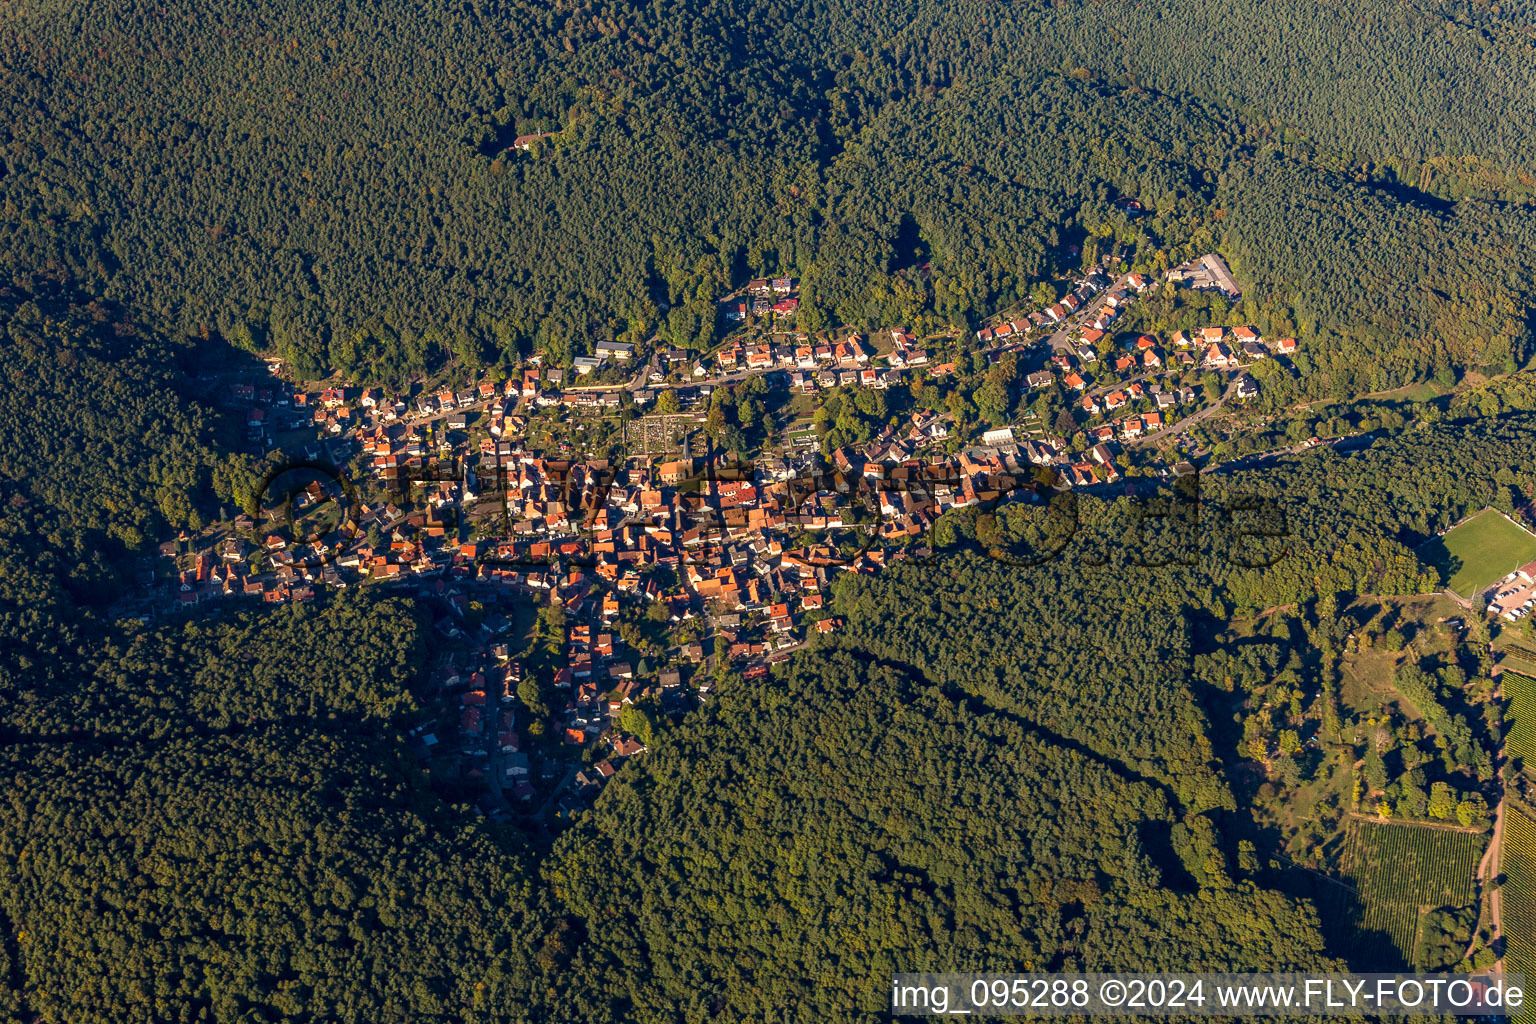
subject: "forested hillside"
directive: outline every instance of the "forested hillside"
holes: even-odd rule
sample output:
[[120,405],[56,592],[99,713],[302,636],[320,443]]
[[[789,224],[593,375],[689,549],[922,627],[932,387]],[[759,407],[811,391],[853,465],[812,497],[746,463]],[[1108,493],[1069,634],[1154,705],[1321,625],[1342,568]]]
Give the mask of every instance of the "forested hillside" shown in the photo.
[[177,349],[101,302],[81,304],[38,281],[0,294],[0,341],[6,348],[6,431],[0,458],[5,538],[0,547],[0,820],[0,1018],[8,1021],[461,1020],[476,1006],[497,1005],[506,1020],[521,1020],[537,970],[527,953],[544,935],[533,866],[516,836],[494,836],[467,809],[444,806],[426,787],[400,736],[420,681],[424,631],[410,605],[367,597],[150,628],[103,619],[103,608],[132,584],[117,573],[144,540],[190,524],[248,480],[243,463],[221,447],[218,423],[181,393]]
[[726,1019],[862,1020],[883,1011],[889,995],[871,980],[902,970],[1155,970],[1183,961],[1218,969],[1323,969],[1328,964],[1311,908],[1233,878],[1208,820],[1194,815],[1185,824],[1160,787],[993,706],[902,666],[841,650],[798,661],[793,669],[730,691],[684,736],[622,774],[601,798],[589,821],[562,839],[550,874],[571,909],[589,920],[589,939],[572,961],[564,1004],[583,1020],[682,1021],[705,1013]]
[[[775,1006],[802,1020],[864,1020],[880,1001],[867,980],[904,967],[1321,969],[1335,964],[1308,897],[1282,893],[1283,872],[1254,855],[1235,778],[1242,757],[1229,705],[1249,690],[1298,688],[1333,662],[1289,657],[1291,639],[1220,650],[1223,625],[1284,605],[1324,644],[1362,626],[1332,613],[1357,595],[1430,591],[1440,584],[1411,551],[1420,538],[1532,481],[1536,460],[1529,412],[1481,416],[1486,394],[1448,420],[1405,432],[1350,455],[1323,449],[1208,481],[1198,531],[1139,521],[1137,502],[1082,499],[1077,531],[1055,561],[1017,559],[1037,510],[958,518],[933,559],[841,581],[833,597],[846,629],[764,679],[729,679],[705,708],[658,734],[550,848],[434,797],[400,738],[416,710],[428,633],[413,602],[351,592],[308,604],[158,624],[108,623],[66,600],[1,607],[0,742],[6,811],[0,841],[0,1010],[19,1020],[686,1020],[698,1012],[755,1020]],[[47,529],[91,545],[108,536],[85,520],[70,527],[24,518],[1,563],[15,586]],[[1467,734],[1446,764],[1482,764],[1483,726],[1472,710],[1427,699],[1413,690],[1444,730]],[[220,450],[164,417],[155,404],[139,428],[182,436],[189,465],[217,467]],[[59,475],[46,507],[88,507],[89,473]],[[1289,532],[1265,539],[1240,501],[1271,498]],[[86,445],[75,417],[60,425],[59,452]],[[67,580],[72,564],[43,562],[29,571]],[[84,321],[67,350],[92,354]],[[1181,552],[1189,564],[1144,565]],[[18,303],[15,323],[42,322]]]
[[459,1020],[494,1003],[505,1020],[523,1019],[533,946],[540,939],[532,870],[506,837],[494,837],[464,809],[446,808],[428,795],[397,731],[378,715],[408,708],[420,640],[410,608],[389,602],[341,600],[318,612],[303,606],[208,627],[192,625],[37,653],[70,687],[54,689],[16,663],[5,665],[0,776],[6,779],[0,846],[0,916],[9,963],[4,1010],[19,1020],[72,1021],[318,1019],[340,1021]]
[[1182,617],[1158,611],[1153,592],[1163,593],[1189,578],[1160,571],[1125,572],[1085,571],[1080,548],[1030,571],[979,555],[957,557],[929,566],[901,567],[872,580],[851,578],[840,585],[836,607],[848,616],[855,641],[879,656],[910,665],[944,683],[985,696],[990,702],[1027,718],[1062,742],[1080,745],[1137,776],[1172,786],[1182,801],[1202,811],[1228,802],[1211,768],[1205,722],[1185,685],[1191,648]]
[[103,583],[117,579],[121,556],[172,530],[201,525],[220,501],[230,502],[239,487],[251,485],[245,461],[221,449],[227,436],[212,415],[187,398],[177,349],[109,303],[77,300],[55,282],[36,278],[27,285],[0,286],[0,419],[0,502],[7,510],[0,524],[12,556],[0,561],[0,602],[35,607],[62,595],[74,602],[90,603],[110,596]]
[[[291,0],[9,0],[0,19],[0,810],[0,1019],[22,1021],[863,1021],[880,1008],[885,975],[912,969],[1324,969],[1336,966],[1310,900],[1256,853],[1240,776],[1311,727],[1355,770],[1334,691],[1347,644],[1393,632],[1365,600],[1432,592],[1444,583],[1414,548],[1470,511],[1536,492],[1536,402],[1522,376],[1479,384],[1531,360],[1536,237],[1536,8],[1527,0],[1227,0],[950,4],[929,0],[730,0],[299,4]],[[1269,360],[1259,411],[1337,418],[1359,393],[1431,378],[1465,387],[1422,422],[1353,451],[1324,447],[1200,481],[1202,505],[1148,522],[1137,500],[1082,497],[945,516],[930,556],[836,582],[827,598],[844,627],[761,680],[725,676],[707,705],[657,733],[558,838],[521,832],[439,799],[404,743],[436,631],[416,601],[354,590],[291,606],[113,621],[135,554],[243,499],[255,477],[220,418],[191,398],[183,364],[227,344],[286,357],[298,373],[392,382],[447,365],[475,370],[540,348],[556,364],[613,337],[699,347],[715,338],[717,298],[754,274],[799,277],[802,328],[971,325],[1117,243],[1135,268],[1159,271],[1214,248],[1227,254],[1245,294],[1217,316],[1305,339],[1285,381]],[[1435,781],[1487,784],[1498,716],[1463,700],[1458,648],[1444,665],[1393,665],[1385,683],[1419,702],[1407,753],[1443,740]],[[1391,752],[1373,795],[1413,808],[1417,768]],[[1237,624],[1273,633],[1221,651]]]
[[[1217,244],[1232,251],[1252,318],[1319,338],[1317,392],[1525,361],[1531,274],[1517,255],[1533,242],[1530,37],[1518,10],[1459,3],[1018,4],[987,9],[919,2],[788,6],[757,0],[650,6],[622,2],[436,7],[377,0],[347,7],[246,0],[208,11],[183,2],[22,0],[0,25],[0,95],[6,126],[0,157],[1,248],[9,270],[63,269],[83,290],[133,304],[176,329],[285,355],[297,369],[393,380],[448,362],[476,365],[540,346],[560,359],[613,336],[698,344],[713,336],[716,298],[752,273],[785,272],[805,279],[803,327],[973,320],[1022,297],[1041,276],[1077,265],[1069,244],[1118,236],[1148,268]],[[1129,223],[1111,201],[1139,197],[1151,215]],[[556,131],[526,152],[509,148],[516,135]]]
[[1389,180],[1426,188],[1442,175],[1461,178],[1456,184],[1495,189],[1514,181],[1528,188],[1536,152],[1536,72],[1531,67],[1533,10],[1529,2],[1489,4],[1468,0],[1366,0],[1321,3],[1141,0],[1126,4],[1072,4],[1049,9],[1039,34],[1057,44],[1064,66],[1080,66],[1127,78],[1162,92],[1191,96],[1287,128],[1288,137],[1316,144],[1326,160],[1345,166],[1379,165]]

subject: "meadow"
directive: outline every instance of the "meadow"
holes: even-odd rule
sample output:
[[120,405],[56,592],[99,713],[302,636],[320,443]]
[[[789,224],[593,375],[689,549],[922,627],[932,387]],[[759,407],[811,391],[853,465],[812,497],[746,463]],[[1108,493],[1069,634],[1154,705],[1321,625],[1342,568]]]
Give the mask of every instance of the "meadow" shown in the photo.
[[1420,548],[1421,557],[1441,570],[1451,591],[1465,598],[1470,598],[1525,563],[1536,560],[1536,537],[1499,512],[1487,508],[1450,530],[1442,537],[1433,538]]

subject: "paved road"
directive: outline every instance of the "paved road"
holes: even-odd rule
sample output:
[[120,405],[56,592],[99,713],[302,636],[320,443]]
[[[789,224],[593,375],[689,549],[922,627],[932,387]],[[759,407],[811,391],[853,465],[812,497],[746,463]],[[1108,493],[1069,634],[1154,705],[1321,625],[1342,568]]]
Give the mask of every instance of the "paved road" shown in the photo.
[[1222,408],[1227,400],[1235,394],[1237,384],[1235,376],[1229,382],[1221,397],[1214,403],[1191,414],[1176,422],[1170,424],[1158,431],[1132,440],[1130,444],[1134,446],[1161,439],[1185,430],[1191,425],[1209,417]]
[[1044,338],[1035,338],[1028,341],[1013,337],[992,346],[984,351],[991,353],[1029,348],[1045,340],[1054,351],[1075,356],[1075,348],[1071,342],[1071,335],[1095,312],[1103,305],[1110,293],[1126,285],[1131,274],[1127,273],[1114,280],[1112,284],[1100,292],[1078,312],[1059,322],[1054,333]]
[[1153,377],[1162,376],[1173,371],[1159,370],[1161,371],[1149,371],[1133,377],[1123,379],[1114,383],[1109,383],[1090,388],[1083,392],[1083,396],[1100,396],[1115,390],[1122,390],[1131,384]]
[[570,765],[558,783],[552,787],[549,794],[531,815],[539,824],[541,831],[547,831],[547,818],[551,809],[573,780],[580,769],[575,765]]
[[[653,356],[651,361],[640,367],[632,378],[622,384],[616,383],[565,386],[561,389],[566,392],[607,392],[626,390],[632,393],[649,387],[658,390],[674,387],[686,387],[707,384],[717,386],[738,382],[753,376],[782,370],[789,371],[796,369],[779,366],[738,370],[733,372],[686,381],[680,384],[669,382],[649,383],[649,375],[657,368]],[[1126,285],[1130,273],[1119,277],[1078,312],[1060,323],[1058,330],[1047,339],[1053,349],[1070,354],[1076,354],[1069,339],[1080,325],[1102,306],[1110,293]],[[442,417],[436,416],[425,419],[413,419],[410,412],[403,418],[414,423],[426,422]],[[1009,341],[986,351],[995,351],[1017,345],[1017,341]],[[464,409],[475,408],[485,403],[477,403]],[[653,347],[657,339],[653,337],[648,344]]]
[[664,390],[670,388],[693,387],[706,384],[716,386],[738,382],[747,378],[779,371],[794,372],[795,368],[776,365],[768,367],[737,370],[727,374],[691,379],[680,383],[666,382],[646,384],[652,367],[648,365],[641,369],[633,379],[623,385],[615,384],[572,386],[561,388],[565,392],[614,392],[622,389],[634,392],[649,387],[654,390]]
[[1053,350],[1069,354],[1075,354],[1075,349],[1070,338],[1105,302],[1111,293],[1126,286],[1129,276],[1128,272],[1115,279],[1111,285],[1098,293],[1093,299],[1074,315],[1061,322],[1057,329],[1047,340]]
[[1130,275],[1125,274],[1115,280],[1111,285],[1100,292],[1078,312],[1059,322],[1055,332],[1044,338],[1036,338],[1026,342],[1019,339],[1011,338],[984,350],[989,353],[1031,347],[1043,341],[1047,342],[1053,351],[1075,356],[1075,347],[1071,341],[1071,337],[1087,319],[1103,305],[1110,293],[1125,285]]
[[503,772],[504,768],[500,746],[500,722],[502,711],[498,698],[492,698],[490,689],[487,685],[486,720],[484,724],[486,734],[487,770],[490,791],[494,796],[498,806],[504,810],[509,807],[503,787]]

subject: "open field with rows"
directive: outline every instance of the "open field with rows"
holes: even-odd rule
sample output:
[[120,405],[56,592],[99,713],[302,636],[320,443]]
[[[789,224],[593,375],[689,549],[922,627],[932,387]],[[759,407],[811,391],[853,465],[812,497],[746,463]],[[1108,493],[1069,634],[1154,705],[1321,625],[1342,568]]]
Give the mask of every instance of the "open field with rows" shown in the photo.
[[1347,886],[1328,886],[1319,896],[1319,904],[1334,947],[1358,971],[1402,970],[1411,964],[1422,913],[1436,908],[1465,906],[1474,900],[1474,875],[1486,841],[1483,835],[1425,827],[1361,821],[1351,825],[1340,852],[1338,873]]
[[[1536,823],[1530,810],[1512,803],[1506,811],[1500,870],[1505,877],[1502,893],[1502,927],[1506,938],[1505,967],[1508,972],[1522,972],[1530,976],[1536,971]],[[1536,1012],[1527,1012],[1519,1021],[1536,1021]]]
[[1519,759],[1526,771],[1536,771],[1536,679],[1506,670],[1501,677],[1506,703],[1505,743],[1508,756]]

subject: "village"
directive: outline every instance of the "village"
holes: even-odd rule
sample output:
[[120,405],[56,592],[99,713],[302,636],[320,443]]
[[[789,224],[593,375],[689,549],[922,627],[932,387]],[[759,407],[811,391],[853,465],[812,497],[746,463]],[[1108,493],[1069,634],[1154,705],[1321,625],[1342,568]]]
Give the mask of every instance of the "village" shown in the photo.
[[[424,768],[496,816],[572,815],[630,757],[642,755],[653,723],[681,718],[733,675],[754,677],[842,625],[829,605],[830,586],[841,573],[867,573],[928,552],[927,537],[945,512],[1120,484],[1126,472],[1164,479],[1195,471],[1189,463],[1130,458],[1132,448],[1255,391],[1244,367],[1295,352],[1294,339],[1265,339],[1242,325],[1112,341],[1113,324],[1155,283],[1143,274],[1108,275],[1096,268],[1051,306],[981,327],[967,361],[955,336],[921,341],[902,328],[816,337],[793,329],[795,281],[753,281],[721,313],[735,328],[708,354],[657,347],[643,360],[632,344],[603,342],[565,368],[533,356],[508,376],[396,396],[372,387],[289,385],[274,364],[270,381],[230,387],[254,445],[300,453],[268,476],[253,506],[227,522],[166,543],[152,585],[158,614],[238,598],[273,604],[309,601],[323,588],[396,587],[430,603],[443,644],[423,718],[410,737]],[[1071,436],[1028,411],[1007,425],[961,420],[943,403],[913,401],[853,443],[832,444],[813,413],[825,396],[940,386],[994,370],[1006,359],[1019,378],[1017,399],[1052,388],[1074,400]],[[709,429],[713,393],[753,380],[778,430],[750,459],[721,447]],[[1215,395],[1182,382],[1191,371],[1220,375]]]

